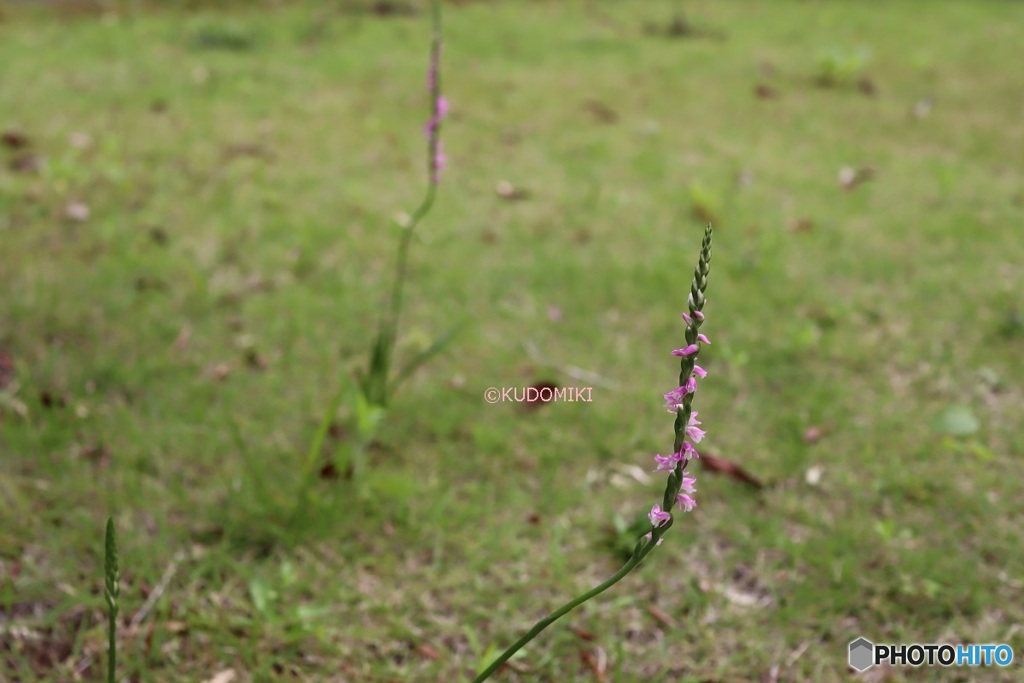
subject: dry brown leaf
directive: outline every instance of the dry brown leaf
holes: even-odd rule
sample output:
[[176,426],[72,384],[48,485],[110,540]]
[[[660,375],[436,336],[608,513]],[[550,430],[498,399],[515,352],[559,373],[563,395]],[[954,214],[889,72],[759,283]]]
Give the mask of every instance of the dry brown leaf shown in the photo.
[[790,231],[796,233],[809,232],[813,231],[815,225],[814,221],[808,218],[800,218],[790,221],[789,226],[788,225]]
[[511,201],[516,201],[525,199],[529,197],[529,192],[521,188],[517,188],[510,182],[506,180],[501,180],[496,184],[495,189],[496,194],[503,199]]
[[64,209],[64,216],[68,219],[79,222],[87,220],[90,215],[90,209],[86,204],[80,201],[72,201],[67,204]]
[[607,680],[606,674],[607,668],[607,656],[602,647],[598,646],[592,651],[585,651],[581,652],[581,659],[591,670],[594,674],[597,680],[602,682]]
[[191,337],[191,329],[188,325],[184,325],[180,330],[173,343],[172,342],[172,347],[175,351],[180,352],[184,351],[186,347],[187,347]]
[[584,103],[584,107],[596,122],[603,124],[610,124],[618,121],[618,115],[615,110],[606,104],[597,100],[589,100]]
[[526,396],[527,400],[521,404],[523,411],[533,411],[546,404],[551,402],[552,398],[544,399],[543,396],[547,395],[553,397],[553,391],[559,387],[556,383],[547,381],[539,381],[530,385],[526,391]]
[[226,669],[216,674],[206,682],[209,683],[230,683],[235,680],[237,675],[234,669]]
[[12,157],[8,165],[11,171],[18,173],[33,173],[41,169],[46,159],[41,155],[30,152],[25,152]]
[[435,661],[441,658],[441,656],[437,649],[428,644],[421,644],[417,646],[416,651],[423,656],[427,658]]
[[206,376],[216,381],[223,381],[231,374],[231,367],[226,363],[219,363],[207,368],[206,372]]
[[9,353],[0,348],[0,391],[7,386],[14,380],[15,372],[15,368],[13,358]]
[[29,146],[30,141],[26,134],[16,129],[6,129],[0,136],[0,142],[6,147],[13,149],[20,149]]
[[749,473],[738,464],[727,459],[705,453],[703,453],[699,456],[699,460],[704,468],[716,474],[722,474],[738,482],[746,484],[756,489],[760,489],[765,486],[761,481]]
[[595,633],[579,627],[574,626],[569,628],[576,636],[582,640],[587,641],[594,641],[597,637]]
[[648,608],[648,613],[656,620],[663,625],[670,628],[675,628],[677,625],[674,619],[667,613],[656,606],[653,605]]

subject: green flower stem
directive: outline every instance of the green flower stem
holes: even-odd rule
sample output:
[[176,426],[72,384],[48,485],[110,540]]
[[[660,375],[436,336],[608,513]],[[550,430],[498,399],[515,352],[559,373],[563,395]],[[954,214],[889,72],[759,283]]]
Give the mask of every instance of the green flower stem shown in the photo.
[[[676,503],[678,495],[684,482],[684,471],[688,461],[682,458],[668,475],[661,508],[668,513],[668,519],[638,541],[631,557],[619,571],[605,582],[574,599],[541,620],[474,679],[472,683],[480,683],[488,678],[518,651],[554,622],[580,605],[610,588],[639,566],[658,544],[662,537],[674,523],[674,516],[669,512]],[[707,284],[711,255],[712,227],[709,223],[705,231],[699,261],[695,270],[688,303],[690,322],[687,327],[686,338],[688,344],[698,344],[700,326],[703,320],[704,294]],[[693,392],[684,397],[682,406],[677,409],[674,430],[674,451],[680,454],[686,435],[686,427],[692,412]],[[682,356],[679,380],[680,387],[684,386],[693,374],[699,347],[696,352]]]
[[[415,228],[432,208],[437,192],[436,184],[430,182],[423,200],[406,225],[399,246],[389,317],[385,325],[387,355],[389,359],[396,339],[398,323],[402,306],[404,285],[407,273],[408,251]],[[386,387],[387,371],[380,380],[382,387]]]
[[[432,208],[437,194],[436,161],[441,123],[438,113],[438,101],[441,90],[441,71],[439,67],[433,70],[430,95],[432,117],[436,120],[434,133],[428,139],[427,169],[428,181],[424,199],[412,215],[404,230],[399,246],[389,314],[381,323],[379,342],[381,355],[377,375],[368,380],[372,388],[367,397],[373,404],[386,407],[388,400],[388,381],[391,357],[396,342],[398,325],[403,299],[404,283],[406,278],[409,246],[416,227]],[[440,0],[433,0],[433,27],[431,51],[433,64],[438,60],[442,37]]]
[[641,564],[657,545],[660,538],[672,525],[671,518],[667,523],[652,531],[652,539],[640,538],[631,557],[621,569],[604,582],[575,598],[539,621],[523,636],[505,651],[474,679],[472,683],[482,683],[494,673],[510,658],[554,622],[577,607],[607,590],[623,579]]

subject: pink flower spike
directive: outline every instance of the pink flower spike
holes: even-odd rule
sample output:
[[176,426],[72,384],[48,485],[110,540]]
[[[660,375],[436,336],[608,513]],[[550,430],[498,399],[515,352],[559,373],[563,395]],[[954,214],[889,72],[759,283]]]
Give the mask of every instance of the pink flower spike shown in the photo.
[[679,493],[677,496],[677,506],[685,512],[691,511],[696,505],[695,500],[690,496],[684,493]]
[[648,516],[652,526],[657,527],[664,525],[671,518],[671,514],[666,511],[662,511],[659,505],[655,504]]
[[681,316],[688,326],[692,325],[692,319],[689,314],[688,314],[684,312]]
[[698,334],[698,340],[706,344],[712,344],[704,334]]
[[699,365],[695,365],[693,371],[699,377],[703,378],[707,376],[707,372]]

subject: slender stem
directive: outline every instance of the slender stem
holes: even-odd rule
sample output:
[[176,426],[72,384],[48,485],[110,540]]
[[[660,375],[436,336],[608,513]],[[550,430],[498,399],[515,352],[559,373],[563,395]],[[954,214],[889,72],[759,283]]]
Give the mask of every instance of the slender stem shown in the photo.
[[109,636],[108,657],[108,683],[115,683],[116,673],[116,616],[113,610],[109,610],[109,617],[108,632]]
[[108,683],[115,683],[116,661],[116,620],[119,609],[119,564],[113,520],[112,516],[107,520],[105,536],[104,570],[105,588],[105,598],[108,608]]
[[404,284],[406,278],[409,246],[415,229],[431,208],[436,196],[436,184],[430,182],[423,200],[410,219],[403,233],[399,246],[390,311],[386,325],[389,353],[395,341],[402,304]]
[[658,538],[671,526],[667,524],[653,531],[656,535],[644,545],[638,545],[632,556],[620,570],[607,580],[589,591],[575,598],[539,621],[525,634],[504,652],[472,681],[474,683],[480,683],[490,677],[494,673],[510,658],[549,626],[563,616],[577,607],[607,590],[624,578],[637,567],[656,546]]
[[427,188],[422,202],[412,215],[400,240],[390,307],[387,317],[381,321],[381,336],[384,348],[384,360],[383,377],[374,378],[380,383],[378,398],[383,404],[387,402],[387,382],[390,371],[390,358],[396,339],[403,298],[404,284],[406,278],[409,246],[415,229],[432,207],[437,193],[437,158],[439,141],[440,119],[438,108],[441,84],[439,63],[441,42],[441,17],[440,0],[433,0],[433,27],[431,49],[430,83],[431,111],[433,126],[427,143]]

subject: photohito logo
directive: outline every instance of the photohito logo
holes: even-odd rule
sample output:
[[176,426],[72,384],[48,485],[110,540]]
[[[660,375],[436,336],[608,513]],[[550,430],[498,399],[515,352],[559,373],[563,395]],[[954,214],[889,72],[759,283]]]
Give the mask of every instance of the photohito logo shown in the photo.
[[860,636],[849,644],[849,665],[857,671],[862,672],[878,664],[887,663],[891,666],[973,666],[1010,666],[1014,657],[1013,648],[1006,644],[962,644],[958,645],[944,644],[876,644]]

